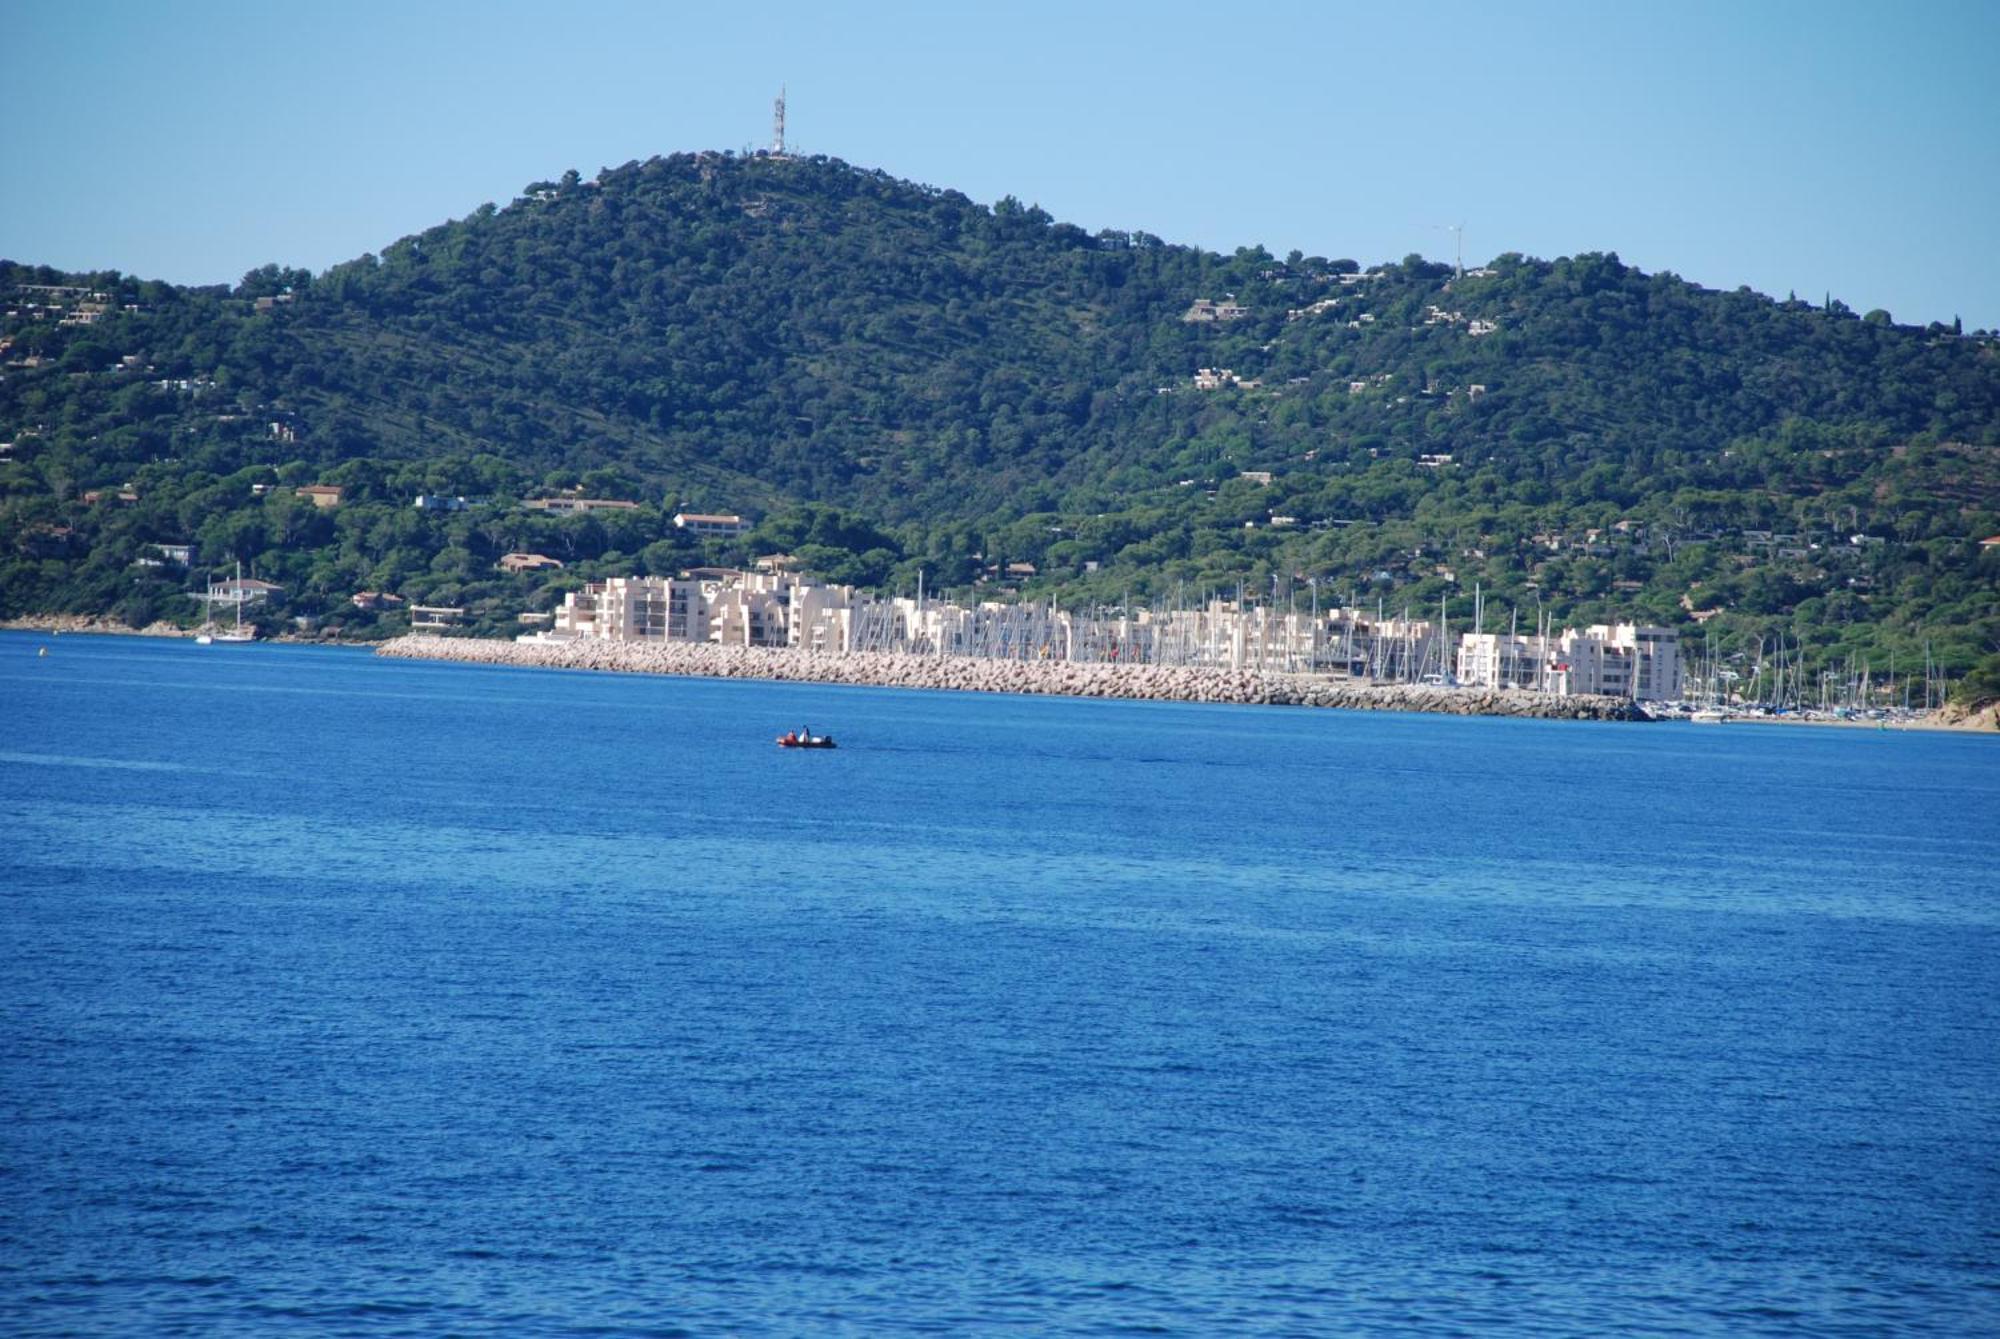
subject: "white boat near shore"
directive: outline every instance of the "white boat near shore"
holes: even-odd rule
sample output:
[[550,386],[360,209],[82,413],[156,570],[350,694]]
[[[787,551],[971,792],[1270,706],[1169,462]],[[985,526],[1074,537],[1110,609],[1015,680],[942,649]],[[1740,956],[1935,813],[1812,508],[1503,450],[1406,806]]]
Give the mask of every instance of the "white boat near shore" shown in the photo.
[[246,643],[258,640],[255,628],[245,628],[242,618],[242,607],[244,600],[240,561],[236,568],[236,576],[230,596],[235,606],[235,618],[233,628],[218,627],[213,620],[214,603],[222,597],[217,595],[218,583],[210,581],[206,598],[210,615],[194,638],[198,645],[210,645],[216,643]]

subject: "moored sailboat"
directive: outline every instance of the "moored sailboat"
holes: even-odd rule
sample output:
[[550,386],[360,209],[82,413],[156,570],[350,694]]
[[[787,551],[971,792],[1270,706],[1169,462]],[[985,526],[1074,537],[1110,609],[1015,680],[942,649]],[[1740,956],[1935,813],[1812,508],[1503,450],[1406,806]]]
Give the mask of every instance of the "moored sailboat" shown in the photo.
[[[210,582],[206,598],[209,614],[195,638],[198,645],[208,645],[216,642],[231,643],[246,643],[258,639],[254,627],[246,628],[242,618],[242,608],[245,596],[242,584],[241,563],[237,562],[235,580],[228,584],[229,590],[226,596],[217,594],[220,583]],[[229,628],[217,627],[213,617],[214,606],[218,599],[230,599],[235,607],[234,625]]]

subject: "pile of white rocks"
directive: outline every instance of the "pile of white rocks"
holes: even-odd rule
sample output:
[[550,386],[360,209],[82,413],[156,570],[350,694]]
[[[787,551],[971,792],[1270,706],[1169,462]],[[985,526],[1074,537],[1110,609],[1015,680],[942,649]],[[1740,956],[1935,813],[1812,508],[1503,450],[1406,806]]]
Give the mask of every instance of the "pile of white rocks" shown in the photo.
[[1587,720],[1646,720],[1645,712],[1624,699],[1406,685],[1378,685],[1309,676],[1206,668],[949,658],[887,653],[824,654],[805,651],[678,643],[647,644],[586,640],[534,643],[411,635],[383,643],[377,655],[527,667],[983,692],[1233,704],[1281,705]]

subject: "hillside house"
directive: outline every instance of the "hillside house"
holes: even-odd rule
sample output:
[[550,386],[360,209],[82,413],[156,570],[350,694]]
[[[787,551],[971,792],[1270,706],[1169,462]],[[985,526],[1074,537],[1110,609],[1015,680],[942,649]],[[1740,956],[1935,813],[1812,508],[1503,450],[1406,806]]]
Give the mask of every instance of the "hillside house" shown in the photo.
[[525,509],[560,515],[585,514],[603,511],[636,510],[640,504],[632,501],[575,497],[561,497],[532,499],[524,501],[522,505]]
[[1194,301],[1181,318],[1186,323],[1216,323],[1238,320],[1250,315],[1250,309],[1230,299],[1218,301],[1199,299]]
[[1229,368],[1202,368],[1197,370],[1194,379],[1194,388],[1203,391],[1214,391],[1242,384],[1240,378]]
[[1325,298],[1298,309],[1288,310],[1286,316],[1288,322],[1318,315],[1336,308],[1340,302],[1340,298]]
[[731,536],[747,532],[751,527],[742,517],[734,514],[710,514],[678,512],[671,519],[676,528],[698,536]]
[[560,570],[565,566],[561,561],[539,553],[511,552],[502,556],[495,565],[499,570],[511,573],[530,572],[546,570]]
[[356,593],[350,597],[350,603],[358,610],[369,612],[393,609],[406,603],[403,597],[388,592],[365,591]]
[[213,583],[206,593],[191,593],[191,597],[214,605],[229,604],[241,605],[262,603],[284,591],[284,586],[258,579],[237,577]]

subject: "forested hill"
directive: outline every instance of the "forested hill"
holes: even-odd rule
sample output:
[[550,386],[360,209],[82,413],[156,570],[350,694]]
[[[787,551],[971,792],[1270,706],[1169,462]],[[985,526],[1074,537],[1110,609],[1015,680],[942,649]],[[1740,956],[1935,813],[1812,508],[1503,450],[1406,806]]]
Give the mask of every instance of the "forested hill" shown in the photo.
[[[1675,620],[1712,607],[1743,637],[1785,627],[1832,653],[1944,638],[1966,663],[2000,627],[1976,540],[2000,528],[2000,345],[1987,336],[1895,325],[1885,313],[1708,290],[1598,254],[1547,262],[1506,255],[1463,275],[1415,257],[1384,266],[1246,248],[1223,256],[1137,233],[1086,233],[1008,198],[994,207],[829,160],[696,154],[552,181],[319,275],[267,266],[225,291],[0,264],[0,442],[0,611],[184,612],[159,568],[131,568],[149,542],[196,542],[204,562],[243,561],[284,584],[283,617],[360,624],[346,597],[365,587],[466,604],[495,620],[591,574],[748,556],[691,545],[664,519],[680,508],[760,517],[758,543],[799,551],[828,576],[878,583],[972,584],[991,566],[1033,564],[1029,589],[1101,597],[1204,585],[1265,591],[1303,577],[1399,603],[1464,592]],[[636,514],[551,520],[516,504],[566,487],[646,503]],[[495,574],[500,553],[541,550],[570,564],[555,578]],[[442,519],[412,512],[419,491],[480,500]],[[343,486],[342,506],[320,513],[291,491],[309,482]]]

